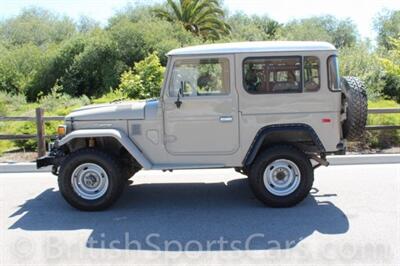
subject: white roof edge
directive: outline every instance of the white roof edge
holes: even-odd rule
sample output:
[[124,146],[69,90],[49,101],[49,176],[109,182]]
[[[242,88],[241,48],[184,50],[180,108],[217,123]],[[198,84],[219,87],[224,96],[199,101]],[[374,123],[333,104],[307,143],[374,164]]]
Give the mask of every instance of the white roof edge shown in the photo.
[[253,42],[241,42],[225,43],[209,44],[185,47],[172,50],[167,54],[168,56],[173,55],[193,55],[216,54],[239,53],[267,52],[302,51],[336,51],[336,47],[327,42],[307,41],[257,41]]

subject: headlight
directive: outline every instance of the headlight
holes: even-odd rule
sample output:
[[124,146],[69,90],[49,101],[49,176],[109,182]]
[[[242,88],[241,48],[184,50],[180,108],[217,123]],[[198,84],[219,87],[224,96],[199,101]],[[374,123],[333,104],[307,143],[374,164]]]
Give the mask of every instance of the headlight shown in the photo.
[[62,137],[66,135],[67,128],[66,125],[59,125],[57,129],[57,135],[60,137]]

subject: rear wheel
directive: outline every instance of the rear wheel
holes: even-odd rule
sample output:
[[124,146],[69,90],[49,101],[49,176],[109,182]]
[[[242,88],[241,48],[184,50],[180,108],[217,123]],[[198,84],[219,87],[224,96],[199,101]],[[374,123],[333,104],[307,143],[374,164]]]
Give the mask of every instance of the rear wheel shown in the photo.
[[62,195],[69,204],[78,209],[88,211],[96,211],[105,209],[113,204],[120,196],[126,181],[122,176],[119,165],[115,158],[105,152],[94,149],[84,149],[72,153],[68,155],[61,165],[58,180],[59,188]]
[[278,145],[270,148],[259,154],[250,169],[249,174],[249,180],[250,186],[256,197],[266,205],[272,207],[289,207],[295,205],[303,200],[308,195],[313,183],[314,178],[312,165],[306,155],[295,147],[287,145]]

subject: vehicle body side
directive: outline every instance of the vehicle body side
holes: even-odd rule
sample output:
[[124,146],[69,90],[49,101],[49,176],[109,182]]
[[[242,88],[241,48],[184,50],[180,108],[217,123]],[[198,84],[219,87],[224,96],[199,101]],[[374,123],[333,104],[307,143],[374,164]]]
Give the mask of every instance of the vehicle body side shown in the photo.
[[[274,125],[286,126],[302,124],[313,129],[323,145],[324,151],[331,152],[337,151],[337,146],[341,139],[340,111],[341,101],[341,94],[330,91],[327,87],[327,58],[336,53],[331,51],[311,51],[297,52],[273,52],[206,55],[170,56],[160,100],[143,102],[144,106],[144,115],[137,114],[134,118],[131,110],[125,110],[126,115],[114,113],[114,118],[119,115],[118,119],[101,120],[101,122],[95,120],[76,123],[73,130],[104,127],[117,129],[125,133],[133,142],[147,157],[151,163],[153,169],[197,168],[222,167],[242,167],[244,159],[257,135],[263,128]],[[278,57],[281,56],[314,56],[320,59],[320,70],[321,88],[315,92],[263,94],[251,94],[244,89],[242,65],[245,59],[251,57]],[[229,60],[230,93],[225,95],[194,97],[183,97],[181,109],[175,106],[176,96],[169,96],[168,89],[171,79],[171,72],[176,60],[194,59],[225,58]],[[225,116],[233,118],[229,123],[220,122],[220,118]],[[122,103],[119,112],[125,108]]]
[[[129,107],[128,103],[122,103],[115,110],[113,116],[108,119],[96,120],[96,112],[90,113],[90,107],[87,111],[91,119],[81,123],[77,121],[73,122],[73,130],[107,128],[117,129],[131,139],[133,143],[148,159],[151,165],[141,165],[145,168],[158,169],[239,167],[245,163],[245,158],[254,146],[257,137],[263,137],[262,130],[275,125],[283,129],[300,124],[313,130],[323,147],[319,152],[336,152],[341,141],[341,93],[328,90],[327,63],[328,56],[336,55],[336,51],[329,50],[323,51],[302,51],[258,52],[200,55],[170,55],[159,102],[155,100],[138,103],[144,105],[144,114],[135,113],[135,108]],[[320,90],[313,92],[258,94],[251,94],[244,89],[243,80],[243,63],[246,58],[255,57],[287,57],[289,56],[313,56],[319,58],[320,66]],[[177,97],[169,95],[168,89],[171,83],[171,76],[174,65],[177,60],[195,59],[211,59],[223,58],[229,61],[229,95],[211,95],[199,97],[182,97],[182,104],[179,109],[175,103]],[[226,117],[231,121],[223,121]]]

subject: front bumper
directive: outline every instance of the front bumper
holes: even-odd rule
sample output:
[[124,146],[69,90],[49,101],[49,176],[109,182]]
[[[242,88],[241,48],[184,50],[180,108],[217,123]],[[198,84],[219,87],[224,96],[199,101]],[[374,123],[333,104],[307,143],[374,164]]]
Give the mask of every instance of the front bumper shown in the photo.
[[65,156],[63,150],[59,148],[58,143],[58,139],[51,145],[50,152],[46,154],[47,155],[41,157],[36,160],[36,165],[37,169],[48,166],[53,166],[53,169],[57,169],[60,164]]
[[55,163],[55,156],[50,155],[46,155],[42,157],[41,157],[36,160],[36,165],[37,169],[47,166],[56,164]]

